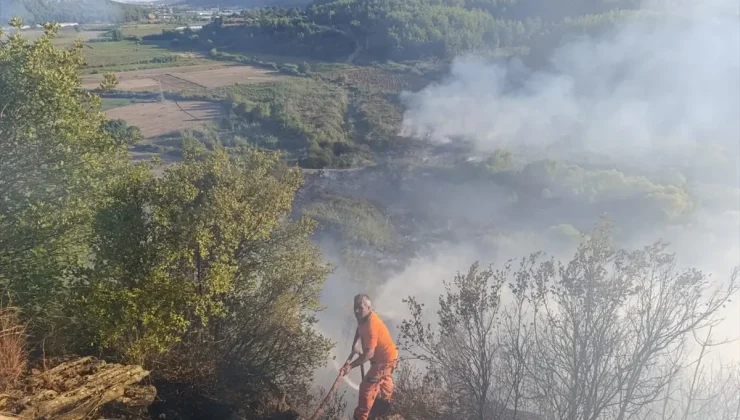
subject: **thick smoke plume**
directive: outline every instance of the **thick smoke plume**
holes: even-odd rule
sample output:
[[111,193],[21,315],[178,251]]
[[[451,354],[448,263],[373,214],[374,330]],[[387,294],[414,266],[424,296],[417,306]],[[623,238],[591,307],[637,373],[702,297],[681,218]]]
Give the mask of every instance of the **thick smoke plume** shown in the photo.
[[[406,107],[401,134],[442,143],[459,141],[473,144],[478,153],[489,153],[499,149],[509,149],[526,162],[546,158],[578,163],[600,163],[664,177],[669,166],[679,170],[679,185],[690,190],[700,206],[689,223],[669,227],[659,226],[631,239],[629,245],[641,246],[662,237],[670,242],[684,264],[696,266],[722,279],[740,259],[740,204],[738,190],[740,151],[740,44],[739,3],[733,0],[719,0],[702,2],[686,1],[655,3],[636,13],[652,17],[620,23],[607,34],[597,37],[583,37],[563,43],[553,53],[548,67],[532,71],[516,60],[501,64],[468,54],[453,61],[448,77],[417,92],[404,92],[401,97]],[[724,333],[737,339],[740,306],[732,305]],[[703,200],[717,184],[725,187],[715,200]],[[393,290],[399,286],[391,282],[384,290]],[[738,355],[738,345],[728,353]]]
[[472,56],[459,57],[452,65],[449,77],[416,93],[405,93],[402,98],[408,108],[403,123],[402,134],[426,138],[443,143],[459,139],[473,142],[481,151],[488,152],[501,148],[535,150],[550,157],[566,158],[588,153],[606,156],[635,164],[634,158],[648,159],[655,164],[664,159],[686,161],[696,156],[697,149],[702,155],[717,149],[737,159],[740,128],[740,30],[735,0],[700,4],[675,4],[657,18],[619,24],[617,29],[598,39],[584,38],[562,45],[553,53],[550,69],[538,71],[527,70],[520,63],[494,64]]

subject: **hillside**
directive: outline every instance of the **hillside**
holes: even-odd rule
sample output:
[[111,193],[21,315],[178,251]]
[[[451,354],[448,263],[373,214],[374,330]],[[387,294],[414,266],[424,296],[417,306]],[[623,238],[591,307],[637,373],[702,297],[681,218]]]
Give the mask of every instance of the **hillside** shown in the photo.
[[356,61],[360,62],[393,60],[399,61],[435,58],[449,59],[467,51],[498,53],[524,48],[561,37],[563,32],[583,32],[611,26],[622,19],[630,17],[634,4],[633,0],[584,2],[580,1],[557,2],[557,7],[547,7],[551,2],[519,1],[483,1],[377,0],[327,1],[315,1],[304,8],[267,8],[244,11],[239,15],[217,20],[207,27],[209,46],[236,52],[264,52],[308,56],[319,59]]
[[147,15],[146,9],[140,6],[120,3],[109,0],[4,0],[0,9],[0,20],[4,24],[12,18],[17,17],[23,18],[25,24],[42,24],[48,21],[85,23],[100,22],[119,23],[139,20]]

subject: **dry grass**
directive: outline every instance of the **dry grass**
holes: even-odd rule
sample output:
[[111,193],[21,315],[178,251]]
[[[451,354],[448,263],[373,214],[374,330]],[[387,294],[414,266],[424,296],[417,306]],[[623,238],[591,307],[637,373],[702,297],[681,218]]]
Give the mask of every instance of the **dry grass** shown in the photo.
[[221,108],[218,103],[201,101],[167,101],[163,102],[140,103],[114,108],[107,111],[107,116],[112,119],[122,119],[131,125],[139,127],[145,138],[152,138],[174,133],[180,130],[196,128],[210,121],[218,119],[221,114]]
[[12,307],[0,307],[0,392],[1,392],[12,386],[18,381],[25,371],[27,363],[26,352],[26,333],[25,326],[20,322],[18,310]]

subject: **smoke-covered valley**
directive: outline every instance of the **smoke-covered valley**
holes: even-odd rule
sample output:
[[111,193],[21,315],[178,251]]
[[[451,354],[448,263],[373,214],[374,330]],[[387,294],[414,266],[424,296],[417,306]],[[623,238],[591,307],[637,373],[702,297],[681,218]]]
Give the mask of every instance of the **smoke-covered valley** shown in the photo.
[[[443,281],[451,281],[457,272],[466,272],[472,263],[503,265],[509,258],[521,258],[540,250],[564,262],[570,261],[583,233],[588,234],[604,214],[613,222],[615,244],[631,251],[664,239],[677,256],[678,268],[693,267],[711,274],[711,280],[725,285],[740,259],[740,29],[737,3],[733,1],[652,3],[642,11],[659,17],[625,23],[608,33],[572,39],[559,46],[546,68],[530,69],[517,60],[501,62],[470,55],[457,58],[444,78],[417,92],[404,92],[400,97],[406,109],[401,135],[428,141],[432,150],[457,150],[452,154],[436,154],[409,164],[390,163],[354,172],[326,172],[310,175],[301,197],[301,208],[325,222],[326,230],[318,237],[327,256],[338,268],[328,281],[322,298],[327,310],[320,317],[321,330],[337,342],[332,363],[316,377],[319,384],[328,387],[349,350],[354,329],[350,298],[358,292],[369,293],[377,310],[397,335],[399,323],[411,315],[403,299],[412,295],[432,309],[444,292]],[[711,349],[714,362],[728,365],[740,362],[740,307],[735,300],[721,312],[724,322],[712,330],[715,341],[728,340],[728,344]],[[315,207],[315,197],[333,197],[331,204]],[[345,222],[328,214],[350,212]],[[354,388],[359,380],[354,372],[347,382]],[[348,394],[349,405],[355,405],[355,395]],[[430,310],[427,321],[437,322]],[[369,239],[356,232],[372,232]]]

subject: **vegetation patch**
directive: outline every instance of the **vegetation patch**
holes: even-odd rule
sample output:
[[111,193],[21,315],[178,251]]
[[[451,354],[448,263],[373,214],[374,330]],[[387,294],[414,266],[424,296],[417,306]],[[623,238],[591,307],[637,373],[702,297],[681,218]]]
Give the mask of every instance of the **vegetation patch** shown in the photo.
[[145,43],[129,40],[121,40],[122,41],[100,42],[86,44],[83,52],[85,59],[85,64],[81,70],[82,73],[91,73],[111,71],[117,71],[140,70],[150,68],[194,65],[208,62],[204,58],[192,55],[174,53],[164,45],[152,43]]
[[343,240],[359,246],[370,246],[385,248],[392,246],[397,240],[397,232],[387,216],[374,204],[366,200],[362,200],[341,196],[322,196],[303,207],[303,214],[317,220],[323,225],[338,233]]
[[347,167],[352,166],[360,159],[367,159],[366,152],[356,147],[347,136],[345,132],[345,116],[348,105],[348,92],[344,88],[311,78],[290,79],[268,84],[241,85],[213,90],[214,95],[223,97],[230,111],[229,120],[230,129],[235,133],[262,143],[270,136],[275,136],[277,140],[276,146],[291,151],[301,164],[307,167],[324,167],[328,166]]

